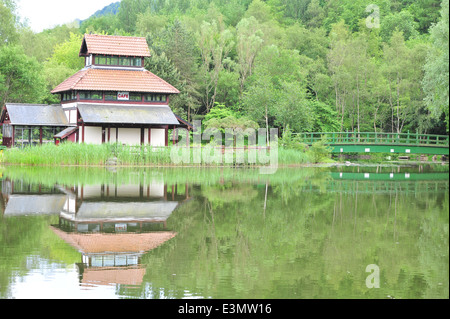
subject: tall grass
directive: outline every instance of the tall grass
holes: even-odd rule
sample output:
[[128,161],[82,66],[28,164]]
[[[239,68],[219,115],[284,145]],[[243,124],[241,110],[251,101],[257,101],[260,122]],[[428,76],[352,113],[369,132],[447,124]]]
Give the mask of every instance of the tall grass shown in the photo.
[[[53,144],[46,144],[38,146],[29,146],[22,149],[14,148],[5,150],[0,158],[0,162],[10,164],[44,166],[75,165],[122,165],[177,166],[235,166],[235,162],[227,164],[223,161],[219,163],[202,164],[193,164],[194,151],[191,152],[191,162],[176,164],[172,161],[171,153],[172,147],[162,147],[156,148],[149,146],[132,146],[117,144],[103,144],[99,145],[87,144],[63,143],[57,146]],[[280,147],[278,150],[278,164],[285,165],[313,163],[317,162],[317,158],[313,148],[306,150],[293,149]],[[258,164],[247,164],[248,152],[246,149],[244,164],[238,165],[250,167],[258,166]],[[323,159],[327,154],[321,154]]]

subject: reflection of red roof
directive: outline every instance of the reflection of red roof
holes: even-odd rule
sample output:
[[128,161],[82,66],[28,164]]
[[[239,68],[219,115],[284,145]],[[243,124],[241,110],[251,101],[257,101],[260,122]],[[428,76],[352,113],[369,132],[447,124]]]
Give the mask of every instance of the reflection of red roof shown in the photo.
[[106,268],[88,268],[84,269],[83,274],[82,283],[85,284],[104,285],[116,284],[131,285],[140,285],[146,272],[146,269],[142,267],[126,267]]
[[150,56],[148,45],[145,38],[141,37],[115,36],[90,34],[85,34],[82,46],[80,52],[80,56],[92,54],[117,55],[123,56],[146,57]]
[[67,79],[56,87],[51,93],[55,93],[73,90],[109,91],[143,92],[150,93],[157,93],[176,94],[180,93],[177,89],[165,81],[149,71],[102,69],[88,68],[90,69],[83,69]]
[[163,243],[176,236],[176,233],[172,232],[131,233],[117,234],[112,234],[96,233],[92,234],[72,233],[68,233],[60,230],[54,227],[50,228],[62,239],[75,248],[84,253],[103,253],[107,252],[112,253],[140,253],[149,251],[163,244]]

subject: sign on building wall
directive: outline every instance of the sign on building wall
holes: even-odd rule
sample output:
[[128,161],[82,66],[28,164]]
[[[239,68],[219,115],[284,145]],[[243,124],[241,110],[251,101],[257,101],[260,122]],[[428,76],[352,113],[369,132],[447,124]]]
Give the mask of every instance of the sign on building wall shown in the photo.
[[129,92],[118,92],[118,100],[121,101],[128,101],[129,99]]

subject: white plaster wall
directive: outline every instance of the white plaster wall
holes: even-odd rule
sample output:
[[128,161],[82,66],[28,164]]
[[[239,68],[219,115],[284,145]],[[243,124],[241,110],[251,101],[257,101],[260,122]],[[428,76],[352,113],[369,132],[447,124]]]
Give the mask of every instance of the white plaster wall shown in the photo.
[[151,146],[165,146],[165,129],[151,129]]
[[130,145],[140,145],[141,139],[141,130],[138,128],[119,128],[118,139],[119,143]]
[[158,182],[152,181],[150,184],[150,194],[148,194],[152,197],[164,197],[164,191],[165,187],[164,182]]
[[130,197],[139,197],[140,193],[140,190],[139,185],[119,185],[117,188],[117,196]]
[[69,123],[74,124],[78,123],[77,122],[77,110],[70,110],[70,119]]
[[[77,110],[71,108],[75,108],[77,107],[77,103],[66,103],[68,104],[63,104],[62,107],[65,113],[67,119],[71,124],[75,123],[76,125],[77,121]],[[69,116],[70,113],[70,118]]]
[[83,198],[96,197],[100,197],[101,195],[101,186],[97,185],[94,186],[86,185],[83,186],[79,185],[78,190],[78,196],[81,197],[81,190],[83,187]]
[[[101,127],[91,127],[85,126],[84,131],[85,131],[84,142],[84,143],[89,144],[102,144],[102,131]],[[83,130],[84,129],[80,128],[81,132],[79,142],[81,143],[83,139]]]
[[68,213],[75,213],[76,211],[76,200],[74,196],[68,196],[64,205],[64,206],[63,210]]
[[[115,128],[111,127],[110,130],[110,136],[109,143],[116,143],[117,139],[116,141],[116,134],[117,128]],[[106,142],[108,142],[108,128],[106,128],[106,138]]]
[[144,144],[148,144],[149,143],[148,136],[148,130],[146,127],[144,130]]

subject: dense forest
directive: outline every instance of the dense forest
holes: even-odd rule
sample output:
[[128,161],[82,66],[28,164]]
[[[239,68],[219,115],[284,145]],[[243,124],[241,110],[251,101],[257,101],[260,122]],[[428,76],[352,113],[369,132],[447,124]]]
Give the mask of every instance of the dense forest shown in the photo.
[[14,0],[0,0],[0,102],[58,103],[59,99],[48,92],[83,67],[84,60],[78,56],[83,33],[140,36],[146,37],[152,56],[146,60],[145,67],[179,89],[182,93],[171,99],[171,108],[189,120],[203,119],[206,125],[279,127],[282,131],[288,127],[295,132],[321,131],[390,132],[408,132],[447,134],[449,129],[449,0],[153,0],[123,0],[83,21],[77,26],[67,24],[35,34],[18,15]]

